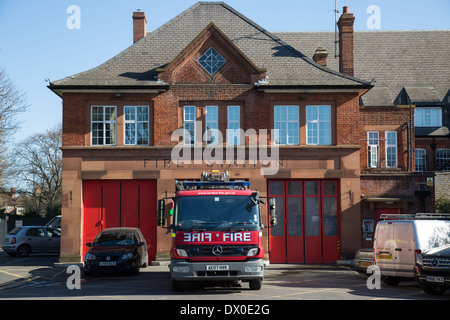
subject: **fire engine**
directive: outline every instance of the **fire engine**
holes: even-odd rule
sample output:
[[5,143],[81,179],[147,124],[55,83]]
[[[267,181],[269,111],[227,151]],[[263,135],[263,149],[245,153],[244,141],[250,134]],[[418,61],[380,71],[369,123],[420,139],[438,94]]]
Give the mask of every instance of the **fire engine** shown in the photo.
[[[186,281],[193,281],[202,282],[207,281],[221,284],[234,285],[239,281],[248,282],[250,289],[257,290],[261,288],[264,275],[264,251],[262,239],[262,230],[264,226],[261,220],[260,204],[266,204],[259,196],[259,192],[249,189],[250,183],[246,181],[230,181],[230,176],[228,172],[221,173],[214,170],[210,173],[203,172],[199,181],[175,181],[177,190],[170,204],[170,214],[172,238],[170,272],[172,287],[174,291],[182,290]],[[158,200],[158,225],[164,227],[166,219],[166,198]],[[274,198],[269,200],[270,213],[270,225],[276,225],[275,206]]]

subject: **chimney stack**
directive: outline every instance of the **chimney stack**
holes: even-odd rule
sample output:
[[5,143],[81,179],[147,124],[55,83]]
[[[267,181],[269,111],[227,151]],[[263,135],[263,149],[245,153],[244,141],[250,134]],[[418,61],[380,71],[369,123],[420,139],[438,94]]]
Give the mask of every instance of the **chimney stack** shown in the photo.
[[314,61],[319,64],[323,66],[323,67],[327,67],[327,61],[328,53],[324,48],[320,47],[318,47],[315,52],[313,58]]
[[132,15],[133,21],[133,43],[135,43],[146,36],[147,22],[144,12],[140,12],[139,8],[137,12],[133,12],[133,17]]
[[340,18],[338,22],[339,34],[339,71],[350,76],[354,76],[354,32],[353,27],[355,19],[352,13],[349,13],[349,9],[347,5],[343,9],[343,13]]

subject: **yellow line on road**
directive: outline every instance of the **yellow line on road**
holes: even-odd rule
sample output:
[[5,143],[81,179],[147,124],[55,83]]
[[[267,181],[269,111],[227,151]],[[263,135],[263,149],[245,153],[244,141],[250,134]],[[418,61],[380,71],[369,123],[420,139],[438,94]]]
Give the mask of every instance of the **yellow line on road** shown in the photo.
[[24,278],[24,276],[19,275],[15,274],[2,270],[0,270],[0,272],[4,273],[5,274],[13,276],[19,278]]

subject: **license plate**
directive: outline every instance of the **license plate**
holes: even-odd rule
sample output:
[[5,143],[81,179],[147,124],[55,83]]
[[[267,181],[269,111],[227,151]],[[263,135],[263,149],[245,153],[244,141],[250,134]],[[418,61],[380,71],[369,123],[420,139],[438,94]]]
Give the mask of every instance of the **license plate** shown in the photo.
[[378,259],[392,259],[392,254],[378,254]]
[[363,267],[368,267],[372,265],[374,263],[370,262],[366,262],[362,261],[364,262],[360,262],[360,266]]
[[229,265],[207,265],[206,268],[207,271],[225,271],[229,270]]
[[116,262],[99,262],[99,266],[116,266]]
[[426,276],[426,280],[427,282],[431,282],[444,283],[444,277],[434,276]]

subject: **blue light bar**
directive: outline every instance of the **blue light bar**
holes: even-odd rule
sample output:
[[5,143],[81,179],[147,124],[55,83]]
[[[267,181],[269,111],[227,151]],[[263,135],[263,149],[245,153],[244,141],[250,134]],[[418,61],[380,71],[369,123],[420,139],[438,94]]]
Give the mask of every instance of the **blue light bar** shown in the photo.
[[179,190],[186,190],[190,188],[205,189],[210,188],[208,189],[215,188],[231,188],[229,189],[236,187],[248,188],[250,186],[250,182],[246,181],[177,181],[176,184]]
[[219,181],[184,181],[182,182],[183,186],[185,186],[189,187],[196,186],[200,187],[203,186],[246,186],[250,186],[250,182],[246,181],[231,181],[227,182]]

